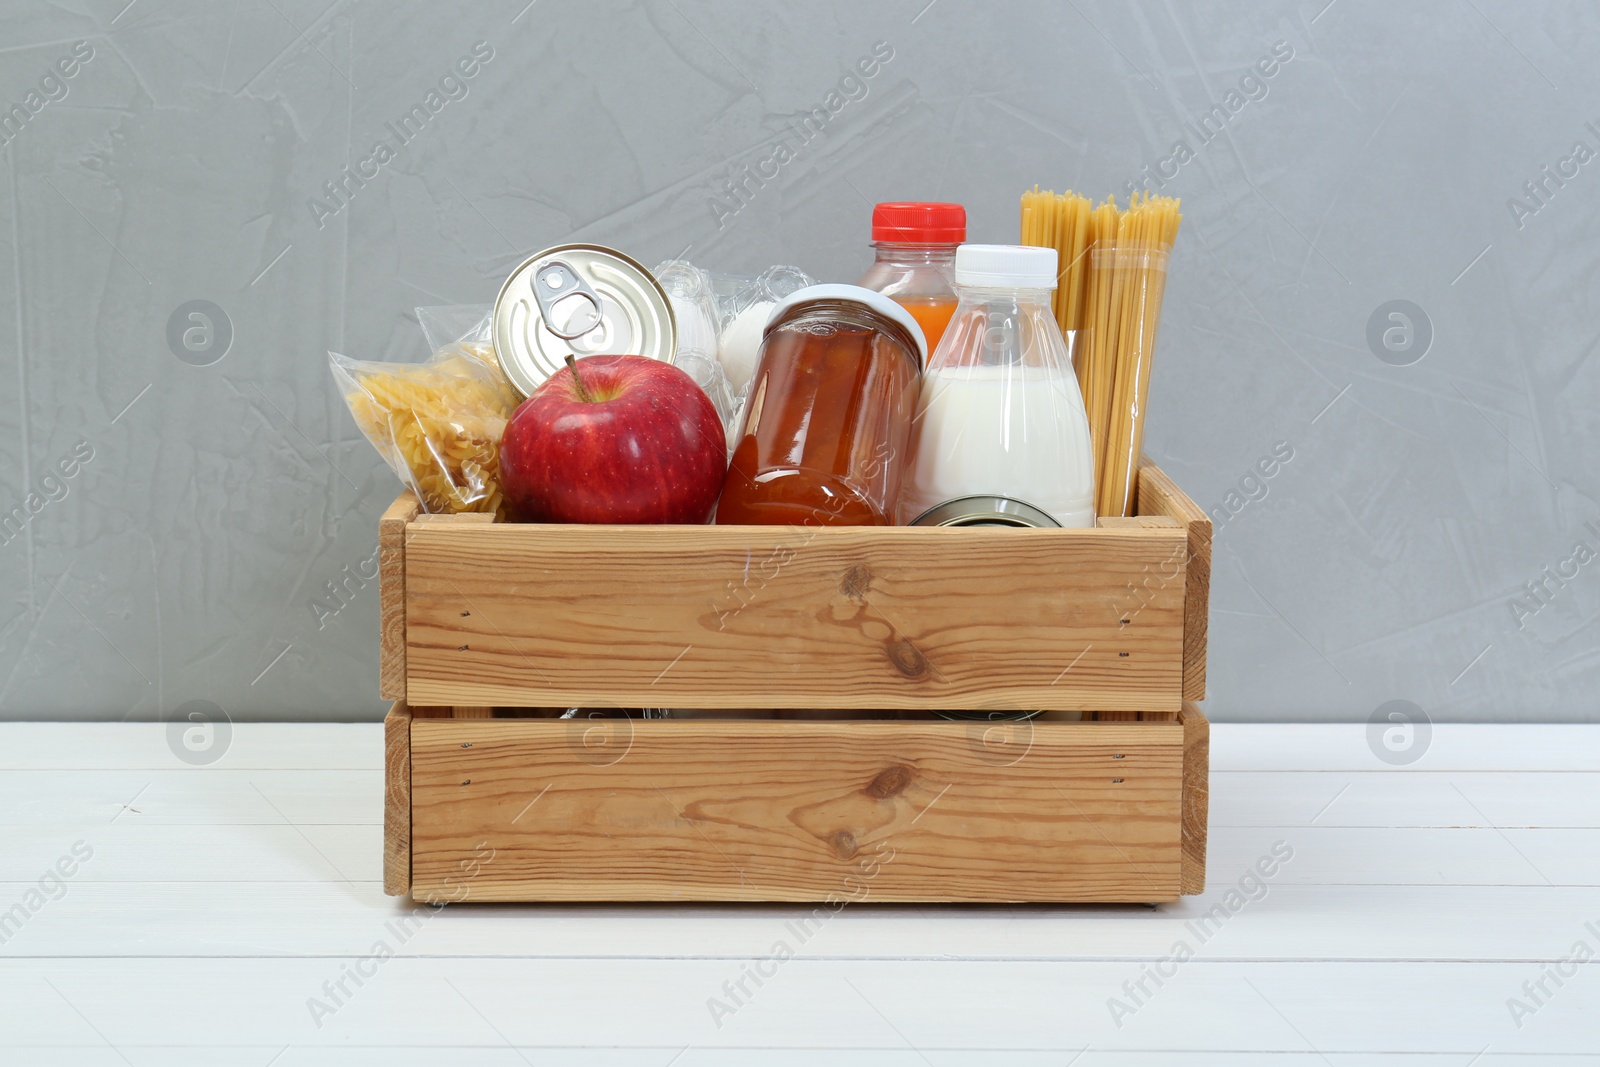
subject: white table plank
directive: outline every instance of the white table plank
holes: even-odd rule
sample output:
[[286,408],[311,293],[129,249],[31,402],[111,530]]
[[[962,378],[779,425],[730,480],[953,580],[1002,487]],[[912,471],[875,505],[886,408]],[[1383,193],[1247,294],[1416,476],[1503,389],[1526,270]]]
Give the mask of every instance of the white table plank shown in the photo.
[[1367,724],[1212,724],[1212,771],[1384,771],[1395,773],[1475,771],[1600,771],[1600,726],[1559,724],[1431,724],[1431,741],[1416,762],[1403,767],[1391,767],[1378,759],[1368,745]]
[[42,823],[4,829],[6,848],[0,852],[0,882],[34,882],[79,844],[92,853],[73,877],[74,882],[226,882],[236,880],[283,882],[328,880],[341,881],[381,881],[381,827],[307,824],[188,825],[167,823],[142,824],[132,816],[108,823]]
[[[344,971],[330,960],[78,961],[69,968],[31,960],[14,961],[0,976],[0,995],[16,1014],[6,1040],[21,1048],[92,1043],[98,1033],[120,1048],[179,1043],[269,1045],[277,1042],[312,1047],[395,1043],[437,1047],[514,1045],[527,1050],[590,1046],[635,1047],[872,1049],[938,1052],[1119,1050],[1362,1053],[1450,1053],[1463,1063],[1486,1048],[1508,1053],[1589,1051],[1600,1010],[1600,985],[1588,974],[1572,980],[1518,1029],[1504,1004],[1537,969],[1525,964],[1308,963],[1189,963],[1137,1002],[1127,991],[1144,970],[1126,963],[975,963],[788,961],[736,1004],[728,990],[745,969],[732,961],[548,961],[534,968],[519,960],[393,960],[371,966],[372,976],[343,996],[328,991]],[[1108,1006],[1115,998],[1135,1009],[1118,1018]],[[732,1015],[714,1014],[714,1000],[733,1007]]]
[[[1200,953],[1206,960],[1368,960],[1499,961],[1556,959],[1599,911],[1594,889],[1526,887],[1362,887],[1271,884],[1265,897],[1203,924],[1211,936]],[[366,952],[391,920],[415,905],[383,896],[377,882],[135,883],[71,883],[64,898],[48,903],[0,948],[9,957],[351,956]],[[1206,895],[1159,907],[960,907],[852,906],[839,913],[803,949],[808,957],[837,959],[1084,960],[1148,960],[1163,955],[1227,895],[1220,879]],[[405,946],[406,955],[443,957],[575,958],[748,958],[762,954],[804,910],[790,907],[493,905],[449,907],[438,913]],[[11,882],[2,887],[15,901],[24,887]]]
[[[168,724],[138,723],[68,723],[0,722],[0,771],[19,769],[121,769],[188,770],[199,775],[209,767],[192,767],[176,756],[168,740]],[[222,754],[210,767],[233,769],[370,769],[382,763],[382,724],[232,723],[231,739]]]
[[1413,774],[1384,772],[1317,772],[1217,771],[1212,773],[1210,827],[1308,825],[1332,826],[1435,827],[1600,827],[1600,772],[1426,772]]
[[1581,828],[1550,829],[1319,827],[1241,827],[1212,836],[1207,874],[1227,880],[1233,872],[1244,873],[1278,841],[1287,841],[1295,852],[1293,861],[1285,864],[1276,879],[1284,884],[1319,885],[1543,885],[1600,887],[1600,830]]
[[0,772],[0,827],[50,822],[94,824],[126,819],[147,823],[218,824],[281,823],[382,825],[383,783],[381,768],[322,770],[218,769],[14,770]]

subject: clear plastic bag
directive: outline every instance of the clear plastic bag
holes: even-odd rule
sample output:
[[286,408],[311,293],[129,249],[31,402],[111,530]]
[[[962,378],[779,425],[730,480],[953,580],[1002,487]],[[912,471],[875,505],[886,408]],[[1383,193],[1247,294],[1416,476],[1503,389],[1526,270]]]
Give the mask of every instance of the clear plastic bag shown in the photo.
[[452,343],[469,343],[491,346],[492,306],[470,304],[420,307],[414,309],[429,352],[436,352]]
[[[498,368],[480,308],[478,312],[480,323],[457,340],[439,346],[425,362],[409,364],[354,360],[330,351],[330,369],[359,428],[405,484],[416,493],[424,511],[431,513],[487,512],[506,518],[499,478],[499,446],[507,421],[521,399]],[[466,309],[417,309],[427,336],[470,320]]]

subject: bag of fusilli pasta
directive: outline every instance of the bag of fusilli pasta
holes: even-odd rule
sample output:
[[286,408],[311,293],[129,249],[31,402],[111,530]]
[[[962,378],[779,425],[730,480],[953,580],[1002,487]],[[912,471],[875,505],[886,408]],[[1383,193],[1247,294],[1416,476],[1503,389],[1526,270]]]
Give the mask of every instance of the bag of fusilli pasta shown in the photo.
[[405,483],[415,491],[424,510],[430,513],[488,512],[505,519],[498,464],[499,446],[507,421],[521,399],[500,371],[491,345],[476,332],[440,348],[425,362],[417,364],[359,361],[329,352],[331,369],[358,427]]

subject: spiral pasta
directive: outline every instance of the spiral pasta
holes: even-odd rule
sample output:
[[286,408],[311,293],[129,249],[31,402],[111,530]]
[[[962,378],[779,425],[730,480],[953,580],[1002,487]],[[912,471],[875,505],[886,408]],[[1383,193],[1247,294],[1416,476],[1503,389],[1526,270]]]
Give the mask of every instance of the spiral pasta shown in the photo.
[[520,399],[501,373],[488,345],[457,343],[441,349],[426,363],[418,365],[335,361],[335,372],[346,385],[346,401],[359,428],[416,494],[428,513],[487,512],[505,519],[505,506],[499,478],[499,446],[507,421]]

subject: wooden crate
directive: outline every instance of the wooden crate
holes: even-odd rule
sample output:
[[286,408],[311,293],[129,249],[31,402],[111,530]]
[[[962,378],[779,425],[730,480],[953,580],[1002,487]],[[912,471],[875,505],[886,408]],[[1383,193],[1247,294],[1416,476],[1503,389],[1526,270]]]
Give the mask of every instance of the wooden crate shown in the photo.
[[[439,900],[1166,901],[1204,889],[1207,722],[1194,702],[1203,697],[1211,524],[1203,512],[1148,460],[1139,472],[1139,515],[1084,530],[749,527],[610,527],[496,524],[480,516],[422,516],[408,493],[380,521],[383,694],[396,701],[387,721],[386,892]],[[677,708],[673,719],[555,717],[566,706],[594,709]],[[1000,713],[1043,710],[1033,721],[945,721],[933,710]]]

